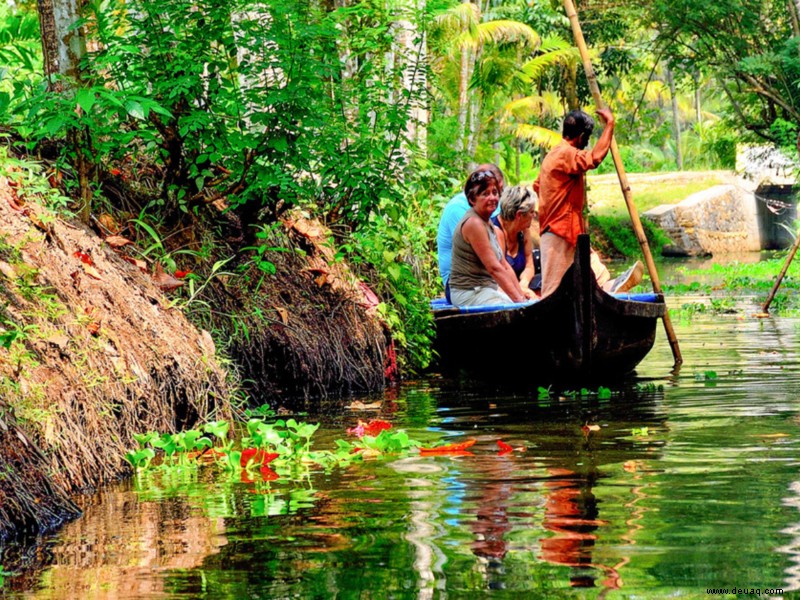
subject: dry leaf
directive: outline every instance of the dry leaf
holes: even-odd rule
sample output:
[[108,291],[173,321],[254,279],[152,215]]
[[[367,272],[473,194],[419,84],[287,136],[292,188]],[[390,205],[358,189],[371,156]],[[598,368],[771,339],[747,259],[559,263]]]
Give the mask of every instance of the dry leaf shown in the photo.
[[315,283],[320,287],[322,287],[327,281],[327,275],[323,273],[316,278],[315,279]]
[[147,264],[145,261],[126,256],[121,257],[126,261],[138,267],[141,271],[146,273],[148,271]]
[[156,263],[155,270],[153,277],[154,282],[164,291],[170,291],[183,286],[185,283],[164,271],[160,263]]
[[87,275],[97,280],[103,280],[100,274],[95,267],[89,264],[82,263],[82,266]]
[[61,334],[56,333],[48,337],[47,341],[62,350],[66,349],[70,339],[67,335]]
[[128,239],[118,235],[112,235],[107,237],[106,237],[104,241],[113,248],[119,248],[129,244],[134,243]]
[[276,312],[279,314],[283,325],[288,325],[289,315],[288,311],[284,308],[279,307],[275,307]]
[[752,317],[757,318],[769,318],[770,316],[770,314],[766,312],[758,312],[760,313],[756,313],[752,314]]
[[114,235],[118,234],[121,230],[120,226],[112,216],[106,213],[99,215],[97,220],[102,227],[111,234]]
[[95,336],[99,335],[100,328],[100,324],[96,321],[91,321],[87,326],[88,331],[91,335]]
[[22,212],[25,210],[22,205],[18,204],[16,198],[16,192],[8,196],[8,203],[12,209],[18,212]]
[[6,277],[11,280],[17,280],[17,274],[13,267],[4,261],[0,261],[0,272]]
[[600,430],[600,426],[598,425],[587,425],[589,424],[585,425],[581,428],[584,434],[588,436],[590,432],[595,432]]
[[48,225],[46,225],[36,213],[32,211],[28,211],[27,215],[31,221],[37,228],[46,233],[50,233],[50,229]]
[[382,405],[382,401],[373,402],[375,403],[366,404],[360,401],[353,401],[350,405],[346,406],[347,409],[352,410],[375,410],[380,409]]

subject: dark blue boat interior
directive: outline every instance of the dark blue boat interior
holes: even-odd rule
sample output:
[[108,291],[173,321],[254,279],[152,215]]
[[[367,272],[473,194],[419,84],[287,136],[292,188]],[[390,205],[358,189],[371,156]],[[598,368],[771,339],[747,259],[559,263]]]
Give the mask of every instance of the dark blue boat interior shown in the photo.
[[[439,310],[456,309],[461,313],[467,314],[478,313],[495,312],[510,309],[518,308],[536,303],[536,301],[522,304],[518,304],[514,303],[508,304],[473,306],[458,308],[447,302],[446,298],[436,298],[431,301],[431,309],[435,311]],[[623,293],[621,294],[612,294],[613,297],[619,300],[628,301],[654,303],[658,301],[657,295],[653,293]]]

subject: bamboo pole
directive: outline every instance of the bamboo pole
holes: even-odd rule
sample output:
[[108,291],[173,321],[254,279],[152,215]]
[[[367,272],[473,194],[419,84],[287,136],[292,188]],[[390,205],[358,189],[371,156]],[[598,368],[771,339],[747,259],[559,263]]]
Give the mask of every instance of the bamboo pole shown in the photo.
[[[633,226],[635,234],[641,247],[652,283],[654,292],[658,294],[662,293],[660,281],[656,268],[631,192],[627,177],[616,140],[612,136],[611,147],[611,152],[618,176],[621,188]],[[605,107],[601,96],[599,86],[591,62],[576,10],[572,0],[563,0],[566,13],[570,21],[576,44],[579,49],[589,86],[597,108]],[[667,311],[663,318],[663,322],[667,337],[669,341],[676,366],[681,365],[683,361],[678,342]]]
[[768,313],[769,307],[774,298],[791,263],[800,245],[800,233],[799,231],[793,245],[787,257],[780,273],[767,299],[762,307],[762,313]]

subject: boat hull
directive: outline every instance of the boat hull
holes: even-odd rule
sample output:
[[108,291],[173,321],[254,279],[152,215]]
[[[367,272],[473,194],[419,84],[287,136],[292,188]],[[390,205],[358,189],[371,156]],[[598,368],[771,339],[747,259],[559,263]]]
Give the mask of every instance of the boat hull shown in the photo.
[[622,377],[632,371],[653,347],[658,319],[667,312],[662,296],[657,296],[654,302],[640,302],[615,298],[599,289],[591,271],[588,236],[580,236],[576,250],[575,261],[563,278],[558,290],[548,297],[536,303],[497,311],[464,314],[455,309],[434,311],[436,334],[435,348],[443,371],[465,370],[474,375],[500,380],[520,378],[542,382],[602,381]]

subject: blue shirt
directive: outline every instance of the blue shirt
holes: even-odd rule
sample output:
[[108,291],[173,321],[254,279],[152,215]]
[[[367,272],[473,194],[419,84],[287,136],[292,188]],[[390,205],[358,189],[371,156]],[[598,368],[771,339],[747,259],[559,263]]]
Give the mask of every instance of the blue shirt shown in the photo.
[[[452,245],[453,235],[456,227],[470,207],[469,203],[464,193],[460,192],[448,201],[442,213],[438,228],[437,243],[438,264],[443,286],[447,284],[450,274],[452,259]],[[491,216],[496,216],[500,211],[499,202],[497,208]]]
[[447,283],[450,274],[452,258],[452,241],[455,228],[470,207],[465,194],[462,192],[457,194],[447,202],[442,213],[438,228],[437,242],[438,264],[443,286]]

